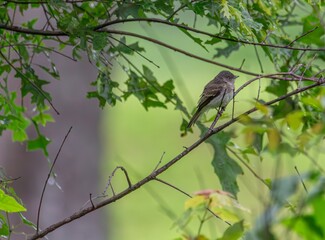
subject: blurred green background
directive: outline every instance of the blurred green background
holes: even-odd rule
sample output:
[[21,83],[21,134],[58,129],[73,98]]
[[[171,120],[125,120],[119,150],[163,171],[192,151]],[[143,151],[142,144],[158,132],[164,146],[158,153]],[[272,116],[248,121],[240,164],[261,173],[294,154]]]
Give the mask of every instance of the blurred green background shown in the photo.
[[[102,172],[103,188],[115,166],[122,166],[126,168],[133,183],[148,175],[155,167],[162,157],[162,165],[170,160],[183,150],[183,146],[189,146],[200,137],[198,128],[194,125],[194,133],[184,137],[180,137],[180,127],[183,116],[170,105],[168,109],[152,108],[147,112],[136,99],[132,96],[127,102],[119,103],[113,108],[107,108],[102,123],[104,147]],[[125,240],[136,239],[173,239],[183,234],[175,223],[182,215],[184,208],[184,203],[188,198],[179,192],[160,183],[153,181],[119,201],[105,208],[110,219],[107,225],[109,239],[121,239]],[[140,40],[140,46],[146,49],[145,56],[161,67],[156,67],[139,56],[134,56],[132,62],[141,69],[142,64],[149,66],[160,83],[173,78],[176,89],[185,105],[192,112],[206,83],[212,79],[222,68],[190,58],[165,48]],[[190,194],[201,189],[222,189],[211,165],[213,153],[211,146],[203,144],[159,177]],[[211,59],[216,52],[213,48],[209,48],[209,53],[196,44],[183,33],[177,29],[157,24],[131,23],[120,26],[122,30],[126,30],[149,36],[203,57]],[[247,220],[252,222],[262,212],[267,201],[269,191],[239,162],[245,173],[238,178],[240,190],[238,201],[253,212]],[[310,162],[304,159],[296,159],[292,161],[291,157],[284,155],[279,159],[275,159],[271,156],[265,156],[263,161],[252,158],[250,166],[264,179],[287,174],[295,175],[294,165],[302,172],[310,166]],[[245,58],[243,69],[255,72],[261,72],[253,46],[242,46],[240,50],[231,54],[229,58],[218,58],[213,60],[239,68]],[[245,89],[236,97],[235,108],[235,113],[241,113],[249,109],[257,95],[259,81]],[[226,226],[221,220],[211,219],[209,223],[203,227],[203,234],[213,237],[219,237],[222,233]],[[127,188],[127,182],[122,172],[117,172],[112,182],[116,192]],[[128,78],[119,65],[115,64],[115,70],[111,78],[122,83]],[[237,133],[232,140],[240,146],[244,146],[245,142],[242,138],[238,137],[241,132],[241,124],[237,123],[230,127]],[[265,73],[273,72],[273,65],[265,57],[260,47],[259,52]],[[251,78],[242,74],[235,73],[240,76],[236,82],[236,89]],[[260,81],[262,99],[268,100],[272,97],[263,93],[268,80],[264,79]],[[203,22],[199,20],[196,24],[197,29],[211,29]],[[193,221],[189,231],[195,233],[198,228],[198,221]],[[220,122],[227,120],[231,114],[232,104],[229,104],[226,111],[228,117]],[[127,38],[127,44],[132,43],[139,40],[132,38]],[[210,111],[208,115],[213,117],[214,111]],[[226,46],[222,44],[213,47]]]

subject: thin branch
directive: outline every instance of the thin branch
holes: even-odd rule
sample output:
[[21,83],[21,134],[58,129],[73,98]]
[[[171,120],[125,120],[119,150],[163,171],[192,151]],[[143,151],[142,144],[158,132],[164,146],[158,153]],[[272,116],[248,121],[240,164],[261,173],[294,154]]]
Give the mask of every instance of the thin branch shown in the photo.
[[155,66],[155,67],[160,68],[160,66],[155,63],[151,60],[142,54],[138,51],[129,46],[121,41],[111,36],[108,36],[111,38],[127,48],[133,51],[141,57],[145,59],[147,61]]
[[127,180],[128,185],[129,189],[132,185],[131,181],[130,180],[127,172],[125,168],[121,166],[117,166],[112,172],[110,176],[104,191],[103,191],[102,195],[105,195],[106,193],[108,188],[111,187],[111,189],[114,197],[115,193],[112,185],[112,180],[117,170],[119,170],[119,169],[123,171]]
[[269,188],[269,187],[264,180],[264,179],[261,178],[247,163],[233,150],[231,148],[227,147],[228,150],[244,165],[256,178]]
[[[241,72],[248,75],[255,76],[259,76],[260,74],[247,71],[237,68],[230,66],[198,56],[189,52],[183,50],[179,48],[174,47],[170,45],[155,39],[135,33],[123,31],[113,30],[101,30],[101,32],[105,32],[113,34],[123,35],[127,36],[131,36],[149,41],[162,46],[183,54],[190,57],[197,59],[201,61],[216,65],[221,67],[229,69],[234,71]],[[28,34],[34,34],[52,36],[67,36],[67,34],[61,31],[43,31],[37,30],[25,29],[18,27],[13,27],[5,26],[5,29],[15,31],[22,32]],[[274,77],[277,75],[273,74],[275,75],[269,78],[284,80],[299,81],[297,78],[297,80],[277,77]],[[305,78],[305,80],[315,81],[315,79],[313,78]],[[3,28],[3,24],[0,24],[0,29]],[[307,52],[306,48],[301,50],[306,50]],[[308,50],[312,50],[310,49],[308,48]],[[325,50],[325,47],[324,49],[321,50]],[[124,19],[127,20],[129,19]],[[295,49],[298,50],[300,49]]]
[[[94,30],[98,30],[106,27],[112,25],[121,23],[132,22],[150,22],[159,23],[167,25],[173,26],[204,35],[211,37],[216,38],[227,41],[241,43],[251,45],[266,47],[277,48],[282,48],[292,50],[299,50],[304,51],[302,50],[311,51],[324,51],[325,49],[325,48],[312,48],[292,47],[285,45],[277,45],[273,44],[265,43],[252,42],[243,40],[224,37],[214,34],[186,26],[186,25],[179,24],[156,18],[131,18],[129,19],[124,19],[122,20],[120,19],[108,22],[94,27]],[[317,29],[313,29],[313,30],[307,33],[305,33],[300,37],[302,37]],[[1,29],[1,24],[0,27]]]
[[164,184],[182,193],[187,196],[187,197],[192,198],[192,196],[181,189],[163,180],[159,178],[155,178],[153,179]]
[[89,200],[93,208],[95,208],[95,206],[92,199],[92,193],[90,193],[89,196]]
[[[155,180],[164,184],[176,190],[189,197],[190,198],[192,198],[192,196],[179,188],[159,178],[156,177],[152,180]],[[207,207],[206,209],[213,215],[217,218],[221,220],[226,223],[226,224],[231,225],[230,223],[222,219],[217,215],[209,208]]]
[[37,235],[39,232],[39,224],[41,209],[42,204],[44,195],[48,182],[49,179],[52,173],[54,167],[56,163],[62,149],[66,141],[66,140],[70,133],[72,129],[72,126],[71,126],[65,136],[60,146],[55,158],[49,171],[48,175],[44,184],[40,199],[37,215],[36,233]]
[[[141,180],[119,193],[115,195],[96,204],[95,208],[91,207],[86,208],[76,212],[70,216],[58,222],[53,224],[37,234],[29,238],[29,240],[35,240],[43,237],[52,232],[58,228],[94,211],[107,205],[117,201],[122,198],[131,193],[151,181],[156,179],[158,175],[164,172],[204,142],[210,137],[215,134],[221,131],[227,127],[240,120],[242,116],[250,114],[258,110],[254,107],[247,111],[230,120],[222,125],[218,127],[213,129],[213,131],[205,135],[199,139],[176,156],[164,165]],[[323,77],[320,81],[305,87],[297,89],[286,94],[271,101],[265,103],[265,105],[271,105],[294,95],[324,84],[325,80]]]
[[185,3],[175,10],[166,20],[167,21],[168,21],[174,17],[178,12],[190,4],[191,4],[196,1],[199,1],[197,0],[193,0],[187,3]]
[[314,26],[314,28],[299,36],[288,44],[287,46],[289,46],[293,44],[295,42],[309,34],[316,30],[318,27],[317,25],[315,28]]
[[254,48],[257,59],[260,67],[261,73],[264,73],[263,67],[258,51],[256,45],[254,45]]
[[[4,3],[0,5],[7,5],[8,3],[12,3],[20,5],[37,4],[49,4],[49,1],[26,1],[8,0],[4,0]],[[104,2],[109,3],[112,1],[98,0],[65,0],[64,3],[74,4],[75,3],[92,2],[97,2],[101,3]]]
[[[180,24],[174,23],[160,19],[152,18],[135,18],[131,19],[116,20],[112,21],[101,24],[92,28],[93,31],[98,31],[106,27],[112,25],[121,23],[141,21],[148,22],[152,22],[164,24],[177,27],[204,35],[223,40],[251,45],[266,47],[292,50],[309,51],[325,51],[325,48],[314,48],[292,47],[285,45],[277,45],[265,43],[261,43],[253,42],[237,39],[228,38],[206,32]],[[69,34],[65,32],[57,30],[58,31],[47,31],[36,29],[30,29],[24,28],[17,26],[9,26],[5,24],[0,24],[0,29],[4,29],[16,32],[39,35],[48,36],[68,36]],[[104,30],[107,32],[110,32],[114,30]]]
[[158,169],[158,168],[161,163],[166,152],[164,151],[161,157],[160,158],[160,159],[153,171],[153,172]]
[[[228,69],[239,72],[249,75],[254,76],[260,76],[260,74],[251,72],[227,65],[208,59],[198,56],[189,52],[182,50],[184,49],[177,48],[168,44],[152,38],[135,33],[123,31],[113,30],[107,30],[108,33],[116,34],[121,35],[126,35],[131,36],[149,41],[175,51],[183,54],[184,55],[197,59],[201,61],[205,62],[222,67]],[[285,78],[277,77],[275,77],[282,74],[274,74],[270,75],[269,73],[268,77],[271,78],[285,80],[294,80],[290,78]],[[315,79],[310,79],[304,78],[307,80],[315,81]],[[295,81],[299,81],[298,79]]]
[[304,189],[306,192],[307,194],[308,192],[307,188],[298,170],[297,166],[294,167],[299,177]]
[[209,207],[211,203],[212,200],[210,198],[209,201],[207,204],[207,207],[206,205],[205,211],[203,215],[202,219],[200,219],[200,222],[198,230],[197,237],[199,237],[204,223],[207,219],[206,218],[207,214],[209,211]]

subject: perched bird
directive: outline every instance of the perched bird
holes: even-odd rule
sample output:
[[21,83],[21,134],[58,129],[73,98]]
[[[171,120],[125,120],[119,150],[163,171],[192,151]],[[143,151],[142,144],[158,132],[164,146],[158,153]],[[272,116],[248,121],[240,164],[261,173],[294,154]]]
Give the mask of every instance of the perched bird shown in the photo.
[[208,83],[205,87],[198,103],[197,109],[195,113],[188,124],[187,128],[189,128],[195,123],[202,113],[212,108],[219,108],[224,107],[233,99],[234,89],[234,81],[238,76],[233,75],[230,71],[221,71],[215,78]]

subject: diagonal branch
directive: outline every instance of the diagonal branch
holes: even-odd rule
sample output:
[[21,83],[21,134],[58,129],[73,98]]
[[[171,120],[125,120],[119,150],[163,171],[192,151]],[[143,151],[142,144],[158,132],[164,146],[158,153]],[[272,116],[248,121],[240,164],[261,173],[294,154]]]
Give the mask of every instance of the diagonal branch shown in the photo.
[[[175,157],[164,165],[141,180],[119,193],[103,201],[98,203],[95,207],[91,206],[81,210],[62,220],[50,226],[31,237],[29,240],[35,240],[41,238],[45,236],[49,233],[64,225],[76,220],[87,214],[114,202],[115,202],[136,190],[151,181],[157,179],[157,176],[164,172],[204,142],[213,135],[216,134],[231,125],[240,120],[242,116],[250,114],[258,110],[255,107],[232,119],[220,126],[215,128],[199,139],[190,146],[180,153]],[[324,84],[325,80],[324,77],[317,82],[311,85],[301,88],[295,90],[275,99],[265,103],[265,105],[271,105],[275,103],[297,94],[308,90]]]

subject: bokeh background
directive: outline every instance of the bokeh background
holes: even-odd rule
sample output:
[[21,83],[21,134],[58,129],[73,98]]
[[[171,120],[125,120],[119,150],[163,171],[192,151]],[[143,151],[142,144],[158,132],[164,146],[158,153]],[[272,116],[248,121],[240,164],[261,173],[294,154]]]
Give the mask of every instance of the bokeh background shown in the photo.
[[[87,92],[94,89],[89,85],[96,77],[95,68],[88,63],[86,56],[82,63],[74,63],[55,54],[53,57],[61,73],[61,81],[54,81],[49,87],[53,94],[53,102],[61,112],[61,116],[55,116],[56,122],[42,130],[53,140],[49,150],[52,161],[65,134],[70,126],[74,127],[56,165],[57,181],[62,190],[55,185],[48,186],[44,199],[41,223],[43,228],[70,215],[81,208],[89,200],[89,195],[98,196],[105,190],[109,177],[116,166],[122,166],[126,168],[133,184],[153,171],[161,158],[163,165],[200,137],[196,125],[193,133],[181,138],[180,126],[183,116],[170,105],[168,109],[152,108],[147,112],[133,96],[126,102],[119,103],[114,107],[107,106],[104,110],[99,110],[97,101],[85,99]],[[183,213],[186,196],[158,182],[152,182],[115,203],[65,226],[49,235],[49,239],[120,239],[124,240],[145,239],[174,239],[181,236],[183,232],[178,228],[176,223]],[[137,55],[132,57],[132,62],[140,68],[144,64],[150,67],[158,81],[162,82],[173,79],[178,93],[190,112],[194,109],[203,88],[222,68],[190,58],[165,48],[140,40],[140,46],[146,49],[144,55],[160,67],[156,67]],[[6,133],[0,140],[0,159],[9,176],[22,178],[14,183],[14,187],[29,211],[28,218],[35,222],[41,189],[48,171],[48,161],[39,153],[25,153],[25,146],[10,142],[10,134]],[[220,185],[211,165],[213,153],[212,146],[203,144],[160,176],[164,180],[191,194],[201,189],[221,189]],[[149,36],[203,57],[211,59],[216,53],[215,46],[205,50],[196,44],[179,30],[157,24],[136,23],[120,24],[118,29],[132,31]],[[237,178],[240,186],[239,202],[253,212],[247,217],[248,222],[252,222],[263,210],[268,201],[268,190],[241,164],[246,174]],[[292,159],[285,155],[276,160],[271,156],[263,156],[264,160],[252,158],[250,164],[263,179],[290,174],[295,174],[294,165],[302,172],[310,167],[311,163],[304,159]],[[261,72],[253,46],[244,46],[227,58],[219,57],[214,60],[238,68],[245,59],[243,68],[248,71]],[[264,79],[244,89],[235,99],[235,114],[241,113],[252,106],[257,95],[261,83],[261,97],[266,101],[271,97],[262,92],[268,81]],[[217,219],[211,219],[203,229],[203,233],[214,238],[221,235],[226,225]],[[117,172],[112,181],[115,191],[124,190],[127,186],[127,182],[122,172]],[[112,79],[119,82],[122,86],[127,77],[120,65],[114,62]],[[232,141],[242,147],[246,144],[242,136],[239,122],[230,127],[235,133]],[[272,64],[265,58],[262,49],[258,49],[265,73],[273,72]],[[197,29],[217,31],[198,18],[195,23]],[[237,88],[251,77],[240,74],[236,84]],[[186,231],[196,233],[198,226],[198,221],[194,221]],[[218,124],[230,118],[232,109],[230,104],[223,119]],[[182,15],[183,19],[194,24],[194,18],[190,15]],[[138,40],[133,38],[127,38],[128,44]],[[292,29],[293,36],[302,29]],[[208,119],[216,113],[210,110]],[[13,88],[17,88],[19,83],[13,83]],[[226,46],[222,43],[216,47]],[[67,54],[72,49],[66,49]]]

